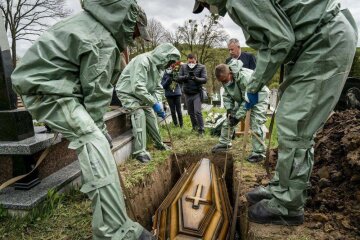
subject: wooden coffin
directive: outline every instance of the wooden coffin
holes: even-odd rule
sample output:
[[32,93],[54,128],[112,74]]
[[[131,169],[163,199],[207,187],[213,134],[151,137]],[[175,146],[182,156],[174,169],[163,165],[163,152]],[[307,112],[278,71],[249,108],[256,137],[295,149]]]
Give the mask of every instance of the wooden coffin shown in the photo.
[[155,213],[153,229],[157,239],[163,240],[172,239],[180,240],[183,239],[227,239],[230,231],[231,215],[232,212],[224,179],[222,179],[222,172],[208,159],[204,159],[192,165],[181,177]]

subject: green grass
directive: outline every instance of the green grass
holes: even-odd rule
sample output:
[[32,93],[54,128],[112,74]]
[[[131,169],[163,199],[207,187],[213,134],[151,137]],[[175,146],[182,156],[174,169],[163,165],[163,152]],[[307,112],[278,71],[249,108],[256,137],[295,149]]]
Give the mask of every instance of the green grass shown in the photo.
[[[49,240],[51,239],[64,240],[92,239],[91,226],[92,213],[91,208],[91,203],[86,196],[77,190],[73,190],[66,194],[60,195],[50,189],[46,200],[24,218],[13,218],[7,215],[5,210],[0,206],[0,239],[14,240],[23,239]],[[168,123],[174,142],[175,149],[178,154],[197,154],[206,153],[210,154],[211,149],[218,141],[218,137],[212,137],[207,130],[204,137],[199,137],[196,132],[192,132],[189,116],[184,116],[184,128],[175,127],[172,123]],[[138,163],[136,160],[130,160],[124,165],[119,167],[125,181],[125,185],[129,190],[133,186],[141,182],[152,173],[156,170],[158,166],[164,163],[172,153],[171,151],[160,151],[155,149],[151,143],[148,148],[152,156],[152,161],[146,165]],[[245,156],[241,152],[243,144],[241,138],[236,138],[233,142],[233,148],[231,152],[235,161],[239,162],[240,159]],[[165,141],[169,140],[168,132],[165,126],[160,126],[160,133]],[[260,166],[243,161],[245,167],[256,170]],[[224,112],[224,109],[214,108],[213,112]],[[272,146],[277,146],[276,138],[274,137]],[[204,112],[204,119],[208,114],[208,112]],[[251,144],[248,144],[248,151],[250,151]],[[276,136],[276,129],[274,129],[274,136]]]
[[0,217],[0,239],[12,240],[27,239],[45,240],[56,239],[91,239],[91,214],[90,203],[83,194],[78,191],[73,190],[66,194],[60,195],[50,189],[46,200],[36,208],[31,211],[25,218],[14,218],[7,215]]

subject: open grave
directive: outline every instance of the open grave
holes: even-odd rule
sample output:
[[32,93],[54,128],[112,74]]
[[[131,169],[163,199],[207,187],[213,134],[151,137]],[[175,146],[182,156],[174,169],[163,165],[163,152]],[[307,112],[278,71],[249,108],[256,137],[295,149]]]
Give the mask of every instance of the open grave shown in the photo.
[[[129,215],[138,221],[144,226],[149,229],[152,229],[153,225],[153,217],[155,212],[177,182],[181,175],[179,170],[184,171],[184,169],[188,169],[193,164],[205,158],[210,160],[216,167],[223,171],[225,164],[226,154],[218,154],[214,155],[210,154],[182,154],[177,155],[180,167],[179,169],[174,155],[172,155],[165,160],[162,164],[157,167],[149,177],[143,178],[145,180],[130,184],[126,187],[127,189],[124,194],[128,194],[126,201]],[[231,203],[233,206],[234,194],[233,188],[234,184],[233,159],[232,154],[228,154],[226,168],[225,180]],[[120,169],[124,178],[127,178],[131,174],[125,166]]]

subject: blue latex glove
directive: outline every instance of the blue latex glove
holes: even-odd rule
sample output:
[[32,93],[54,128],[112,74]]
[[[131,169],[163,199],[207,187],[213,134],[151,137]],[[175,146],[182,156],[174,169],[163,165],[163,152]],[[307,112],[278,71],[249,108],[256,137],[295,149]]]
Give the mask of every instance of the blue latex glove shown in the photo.
[[153,109],[158,116],[164,119],[165,119],[166,116],[165,113],[162,108],[161,104],[158,102],[159,103],[155,103],[152,108],[153,108]]
[[245,99],[246,101],[245,105],[245,109],[248,110],[252,108],[252,107],[258,103],[259,96],[258,93],[252,93],[246,92],[245,95],[247,99]]

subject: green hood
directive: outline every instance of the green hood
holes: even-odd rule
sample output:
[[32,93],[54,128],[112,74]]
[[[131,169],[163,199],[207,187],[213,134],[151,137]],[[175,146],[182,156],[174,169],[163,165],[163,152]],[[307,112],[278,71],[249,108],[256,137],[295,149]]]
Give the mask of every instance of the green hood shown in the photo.
[[127,45],[133,41],[133,34],[136,23],[137,18],[139,13],[138,6],[135,0],[84,0],[83,5],[84,9],[87,11],[109,31],[110,31],[117,43],[117,44],[121,51],[125,49]]
[[160,69],[164,69],[166,65],[167,65],[169,61],[179,61],[180,59],[180,53],[177,48],[175,48],[172,44],[168,43],[163,43],[165,44],[161,44],[155,48],[155,49],[148,53],[150,60]]
[[240,60],[232,59],[228,64],[229,67],[234,76],[238,76],[238,75],[240,72],[243,66],[243,62]]
[[221,16],[225,16],[225,15],[227,11],[226,6],[227,0],[195,0],[195,4],[194,6],[193,13],[201,13],[204,8],[205,7],[209,9],[211,13],[215,14],[219,14]]

